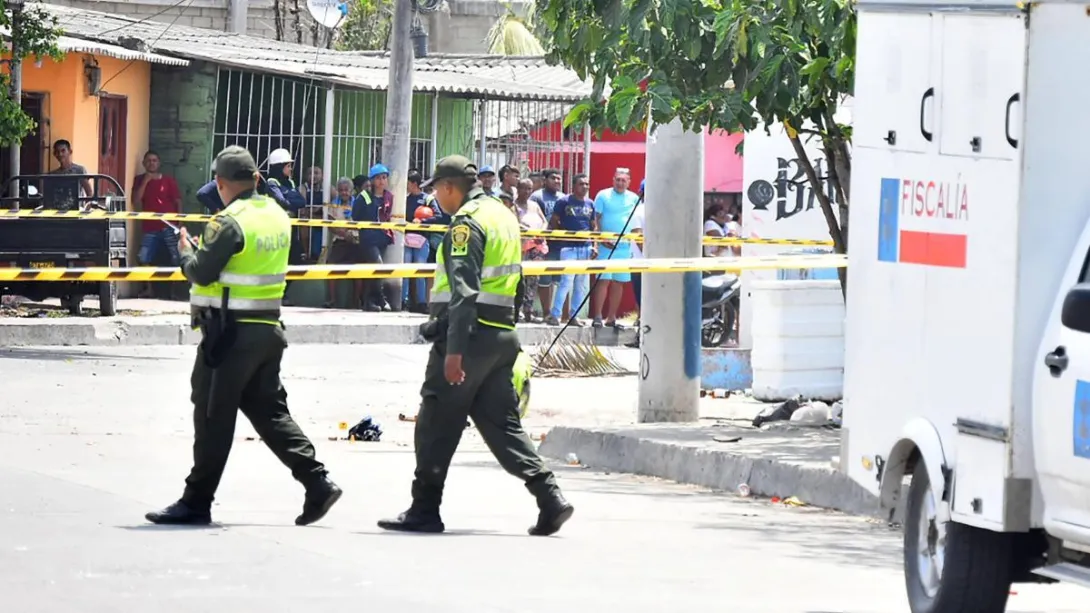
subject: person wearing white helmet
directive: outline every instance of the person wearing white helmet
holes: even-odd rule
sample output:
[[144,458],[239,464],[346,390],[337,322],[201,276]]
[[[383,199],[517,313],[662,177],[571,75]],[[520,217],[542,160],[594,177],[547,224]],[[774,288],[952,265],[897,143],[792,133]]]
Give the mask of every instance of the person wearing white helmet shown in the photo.
[[[267,158],[268,168],[265,178],[265,192],[285,209],[291,217],[297,218],[300,210],[304,208],[306,204],[305,198],[300,194],[292,177],[294,166],[294,161],[289,151],[284,148],[279,148],[272,151]],[[303,250],[298,226],[294,226],[291,235],[290,257],[289,265],[301,265],[304,261]],[[285,298],[285,305],[290,305],[289,301]],[[289,288],[292,282],[288,281]]]

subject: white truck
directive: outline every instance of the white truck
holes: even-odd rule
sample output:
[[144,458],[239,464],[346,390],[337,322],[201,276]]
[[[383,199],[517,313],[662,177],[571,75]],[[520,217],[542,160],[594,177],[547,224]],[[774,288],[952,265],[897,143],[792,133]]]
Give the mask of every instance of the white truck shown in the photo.
[[859,0],[845,370],[845,417],[840,467],[903,519],[906,588],[913,613],[1003,612],[1013,582],[1068,581],[1090,586],[1090,140],[1090,5],[1070,2]]

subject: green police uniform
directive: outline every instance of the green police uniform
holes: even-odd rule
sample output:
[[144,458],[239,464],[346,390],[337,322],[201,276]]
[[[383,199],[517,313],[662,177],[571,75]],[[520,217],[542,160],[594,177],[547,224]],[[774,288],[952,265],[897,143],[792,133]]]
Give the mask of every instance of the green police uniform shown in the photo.
[[[521,243],[519,222],[506,206],[477,186],[470,190],[444,238],[437,257],[437,268],[430,304],[431,320],[421,328],[424,338],[433,342],[422,388],[422,402],[415,429],[416,468],[412,488],[413,505],[397,519],[378,522],[381,528],[422,532],[441,532],[444,527],[438,514],[447,473],[468,418],[472,419],[483,439],[504,469],[521,479],[538,501],[540,515],[530,534],[548,535],[556,532],[575,510],[561,495],[553,474],[544,464],[521,424],[519,399],[516,393],[514,368],[521,352],[515,328],[517,295],[521,273]],[[461,156],[452,156],[439,162],[431,181],[476,176],[476,166]],[[448,355],[461,355],[465,381],[455,386],[446,381],[444,363]]]
[[[197,250],[187,244],[181,251],[181,269],[193,285],[190,293],[195,325],[201,328],[202,338],[191,375],[195,436],[192,468],[181,500],[162,511],[147,514],[153,523],[206,523],[211,520],[209,510],[223,473],[232,444],[238,409],[248,417],[258,435],[308,490],[303,513],[295,522],[302,525],[318,520],[340,496],[340,490],[327,479],[325,467],[315,459],[315,448],[289,414],[286,392],[280,380],[281,359],[287,344],[280,318],[289,255],[291,223],[287,214],[271,198],[244,191],[206,225]],[[216,157],[216,175],[241,180],[257,171],[255,162],[246,150],[232,146]]]

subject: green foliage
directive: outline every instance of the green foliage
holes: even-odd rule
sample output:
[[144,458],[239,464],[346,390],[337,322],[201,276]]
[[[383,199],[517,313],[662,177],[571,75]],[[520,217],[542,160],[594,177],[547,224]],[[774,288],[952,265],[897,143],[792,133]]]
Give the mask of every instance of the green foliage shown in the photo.
[[388,49],[393,16],[393,0],[355,0],[349,3],[349,12],[342,25],[340,38],[337,42],[337,49],[355,51],[372,51]]
[[622,130],[639,127],[650,112],[653,122],[665,123],[677,118],[693,129],[708,126],[734,131],[785,120],[824,119],[825,113],[835,111],[838,100],[850,92],[854,75],[855,11],[849,0],[537,0],[537,15],[554,34],[549,59],[572,67],[582,78],[592,78],[599,94],[611,83],[612,92],[606,105],[591,100],[580,106],[571,120]]
[[[8,39],[13,49],[12,56],[34,61],[47,57],[60,61],[63,57],[56,44],[60,31],[57,20],[42,9],[32,5],[26,5],[19,20],[18,27],[13,27],[11,10],[5,0],[0,0],[0,27],[14,34]],[[7,146],[19,142],[35,129],[36,124],[22,109],[21,103],[12,100],[9,94],[11,82],[10,74],[6,71],[0,75],[0,145]]]
[[[756,129],[761,124],[783,123],[817,194],[839,252],[846,250],[846,233],[839,228],[829,199],[822,196],[821,182],[832,181],[842,218],[846,220],[850,176],[849,129],[832,121],[839,103],[853,90],[856,16],[852,0],[536,0],[537,15],[554,35],[548,58],[573,68],[582,78],[594,80],[593,98],[576,106],[565,120],[568,125],[589,123],[593,128],[623,132],[645,128],[648,118],[659,125],[678,119],[689,129],[700,130],[706,126],[733,132]],[[817,136],[829,162],[830,176],[818,178],[802,147],[803,140]],[[602,99],[608,85],[610,94]]]

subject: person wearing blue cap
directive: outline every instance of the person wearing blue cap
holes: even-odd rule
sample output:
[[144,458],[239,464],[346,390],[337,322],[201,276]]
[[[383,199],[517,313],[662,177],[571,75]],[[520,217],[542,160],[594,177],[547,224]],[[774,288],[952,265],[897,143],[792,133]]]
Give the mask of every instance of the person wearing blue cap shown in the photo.
[[494,196],[498,196],[498,191],[496,187],[497,176],[494,169],[491,165],[484,165],[479,168],[478,177],[482,188],[486,193]]
[[[377,163],[370,168],[367,176],[370,183],[370,190],[361,192],[353,205],[352,216],[353,221],[382,222],[389,222],[392,209],[393,195],[386,189],[389,176],[389,169],[381,163]],[[360,229],[359,234],[361,259],[368,264],[382,264],[382,251],[393,242],[391,231],[376,229]],[[378,279],[363,280],[363,310],[375,312],[391,309],[382,291],[382,281]]]

